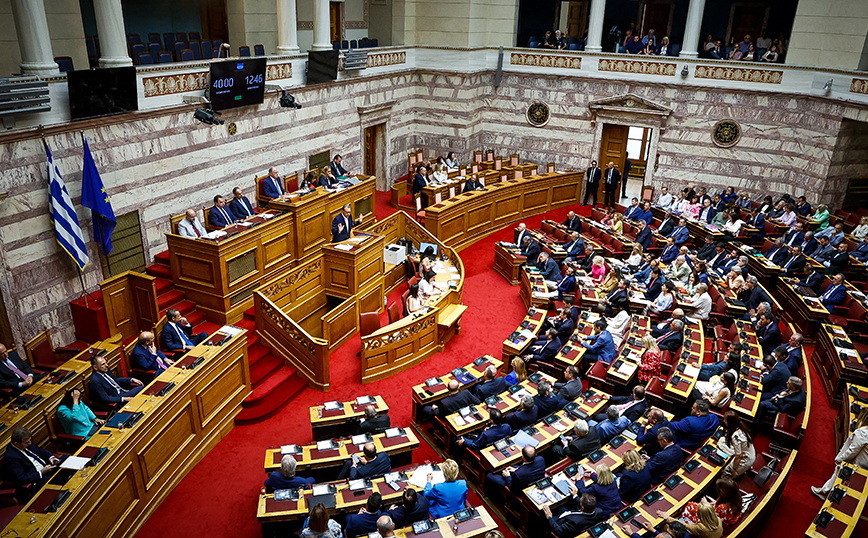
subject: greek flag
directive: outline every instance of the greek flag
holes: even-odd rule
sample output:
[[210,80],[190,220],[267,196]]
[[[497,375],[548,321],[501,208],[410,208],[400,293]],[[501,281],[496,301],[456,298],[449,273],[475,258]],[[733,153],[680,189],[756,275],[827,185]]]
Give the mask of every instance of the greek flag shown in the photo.
[[54,163],[50,149],[45,145],[48,161],[48,176],[50,195],[50,204],[49,211],[53,220],[58,244],[73,258],[80,270],[84,270],[89,261],[87,250],[80,225],[72,202],[59,170]]

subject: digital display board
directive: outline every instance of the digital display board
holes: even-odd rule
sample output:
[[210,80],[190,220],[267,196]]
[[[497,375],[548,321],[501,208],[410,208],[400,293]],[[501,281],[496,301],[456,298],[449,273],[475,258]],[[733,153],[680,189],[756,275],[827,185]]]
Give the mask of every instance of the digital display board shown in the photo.
[[232,59],[211,63],[209,95],[213,110],[223,110],[243,106],[261,104],[264,99],[266,58],[250,58]]

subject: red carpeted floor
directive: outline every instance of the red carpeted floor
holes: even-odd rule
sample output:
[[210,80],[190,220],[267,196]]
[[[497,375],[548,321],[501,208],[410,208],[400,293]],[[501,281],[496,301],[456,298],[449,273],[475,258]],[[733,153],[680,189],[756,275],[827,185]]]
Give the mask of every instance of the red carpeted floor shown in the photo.
[[[469,308],[463,319],[461,333],[450,342],[445,350],[417,367],[382,381],[362,386],[357,353],[361,344],[358,334],[330,356],[332,390],[326,394],[308,388],[283,410],[266,421],[253,425],[236,427],[179,484],[139,531],[138,537],[186,538],[197,535],[253,538],[262,535],[255,516],[257,497],[265,477],[262,466],[265,448],[286,444],[311,442],[308,407],[329,400],[348,400],[364,394],[382,394],[389,405],[392,425],[409,426],[411,414],[411,386],[432,375],[439,375],[486,353],[500,358],[503,338],[513,330],[525,313],[517,290],[493,271],[493,242],[512,239],[512,226],[494,233],[460,253],[466,272],[463,301]],[[819,509],[820,501],[810,494],[809,485],[820,485],[832,471],[834,412],[827,406],[821,382],[817,380],[812,388],[814,396],[809,431],[781,502],[764,536],[787,538],[804,532]],[[424,442],[413,455],[414,464],[440,459]],[[381,218],[393,212],[384,193],[378,193],[375,213]],[[563,221],[569,207],[544,216]],[[526,220],[529,227],[538,228],[543,216]],[[586,215],[590,212],[576,207],[576,211]]]

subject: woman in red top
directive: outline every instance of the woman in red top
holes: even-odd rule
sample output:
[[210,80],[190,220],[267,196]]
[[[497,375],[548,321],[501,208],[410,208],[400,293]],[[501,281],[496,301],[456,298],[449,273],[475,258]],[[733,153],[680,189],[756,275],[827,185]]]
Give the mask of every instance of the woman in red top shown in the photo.
[[[742,514],[742,498],[738,486],[735,481],[729,478],[721,478],[716,481],[717,501],[706,497],[706,500],[715,506],[715,511],[726,529],[731,528],[740,518]],[[698,503],[694,502],[690,502],[685,507],[681,515],[681,519],[687,523],[691,524],[695,524],[699,522],[697,511]]]
[[652,378],[661,376],[660,351],[655,340],[649,333],[642,338],[643,352],[639,367],[638,377],[641,382],[649,382]]

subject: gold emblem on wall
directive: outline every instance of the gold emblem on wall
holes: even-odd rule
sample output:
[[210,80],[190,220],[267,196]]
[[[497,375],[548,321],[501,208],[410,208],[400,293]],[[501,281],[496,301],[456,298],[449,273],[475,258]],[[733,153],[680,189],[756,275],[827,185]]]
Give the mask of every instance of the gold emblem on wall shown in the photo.
[[526,113],[526,120],[532,125],[536,127],[542,127],[546,125],[550,119],[550,109],[545,103],[539,102],[535,102],[528,107]]
[[727,118],[716,123],[712,131],[712,140],[717,146],[726,148],[734,146],[740,138],[741,134],[741,129],[739,124],[733,120]]
[[230,122],[227,126],[227,130],[230,135],[233,135],[237,134],[237,126],[235,122]]

